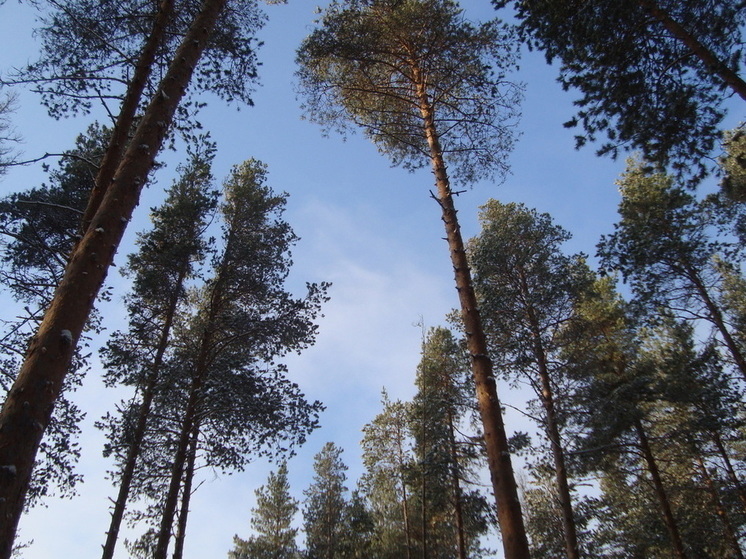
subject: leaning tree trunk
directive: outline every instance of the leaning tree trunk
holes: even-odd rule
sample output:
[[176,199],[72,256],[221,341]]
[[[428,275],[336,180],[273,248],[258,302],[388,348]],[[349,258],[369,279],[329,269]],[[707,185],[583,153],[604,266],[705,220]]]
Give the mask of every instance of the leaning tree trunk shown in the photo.
[[746,100],[746,83],[735,71],[730,68],[726,62],[721,60],[674,19],[653,0],[637,0],[638,5],[648,12],[676,38],[684,44],[706,67],[711,73],[717,76],[735,93]]
[[689,264],[685,262],[684,267],[688,277],[693,284],[699,295],[706,307],[710,316],[710,321],[716,327],[731,355],[743,378],[746,379],[746,359],[738,343],[732,335],[726,324],[721,311],[719,307],[710,295],[709,291],[703,282],[696,270]]
[[[562,515],[563,534],[567,559],[579,559],[579,553],[576,526],[568,480],[564,452],[561,443],[559,426],[545,348],[541,335],[538,321],[534,307],[528,304],[526,308],[527,318],[531,332],[534,356],[536,360],[541,388],[539,398],[544,409],[546,421],[546,434],[549,439],[554,465],[558,496]],[[525,275],[524,269],[519,267],[518,274],[520,291],[527,302],[529,299],[529,290]]]
[[419,108],[424,124],[424,131],[428,146],[437,190],[436,200],[441,208],[461,310],[461,315],[466,335],[467,348],[470,353],[478,403],[482,421],[489,468],[496,503],[505,559],[528,559],[530,555],[512,463],[493,372],[469,267],[438,134],[435,126],[434,111],[427,94],[422,73],[413,63],[412,68]]
[[117,541],[137,462],[146,430],[156,386],[159,378],[163,357],[167,348],[171,329],[179,300],[179,295],[189,266],[187,262],[181,270],[166,311],[157,349],[146,380],[140,405],[137,423],[128,448],[126,457],[119,481],[119,489],[101,559],[112,559]]
[[177,51],[157,92],[148,107],[118,167],[113,180],[102,200],[90,226],[73,252],[53,299],[27,351],[26,358],[0,412],[0,559],[9,559],[38,447],[60,393],[75,348],[140,195],[179,103],[184,94],[221,11],[227,0],[205,0]]
[[711,431],[711,434],[719,454],[723,461],[728,478],[736,490],[744,512],[746,512],[746,492],[734,468],[728,452],[724,444],[720,433],[716,431]]
[[675,557],[679,559],[687,559],[680,533],[671,508],[669,499],[665,490],[657,463],[651,449],[648,438],[641,421],[639,419],[635,421],[634,427],[640,443],[640,447],[649,473],[650,473],[665,525],[668,532]]
[[697,444],[692,443],[693,451],[696,457],[696,462],[705,481],[712,504],[715,511],[723,526],[724,533],[733,554],[734,559],[745,559],[740,547],[737,533],[724,506],[718,489],[708,470]]
[[175,544],[172,559],[182,559],[189,511],[189,507],[192,491],[198,442],[199,438],[199,427],[196,423],[192,430],[184,476],[181,503],[178,519],[177,530],[175,538]]
[[153,559],[166,559],[180,490],[187,460],[193,431],[197,420],[199,404],[202,397],[202,390],[207,372],[208,354],[212,339],[209,331],[213,325],[210,319],[207,324],[208,331],[204,334],[200,344],[199,353],[190,385],[188,399],[182,420],[181,428],[171,468],[169,486],[161,515],[161,520],[157,538],[156,547],[153,554]]
[[81,235],[87,230],[101,202],[106,191],[113,179],[127,144],[127,139],[131,131],[144,89],[151,74],[158,49],[162,43],[165,36],[167,25],[173,15],[174,0],[163,0],[160,5],[154,21],[152,29],[142,49],[127,87],[108,146],[100,165],[96,176],[94,185],[81,221]]

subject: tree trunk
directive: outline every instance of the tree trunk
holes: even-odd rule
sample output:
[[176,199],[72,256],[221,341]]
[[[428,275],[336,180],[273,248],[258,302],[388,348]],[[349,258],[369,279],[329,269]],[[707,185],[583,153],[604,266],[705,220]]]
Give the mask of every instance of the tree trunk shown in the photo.
[[530,555],[507,439],[491,363],[464,247],[445,164],[434,120],[433,108],[428,98],[421,71],[413,63],[412,68],[419,107],[422,117],[438,194],[436,200],[440,206],[455,277],[468,349],[470,353],[478,403],[481,415],[488,460],[504,551],[506,559],[528,559]]
[[669,32],[686,46],[694,55],[700,59],[710,72],[723,80],[724,84],[746,101],[746,82],[723,61],[719,59],[708,49],[675,20],[653,0],[638,0],[638,4],[666,28]]
[[713,440],[723,461],[728,477],[733,485],[735,487],[744,510],[746,513],[746,493],[740,480],[734,469],[728,453],[719,432],[712,432]]
[[168,345],[171,328],[179,299],[179,294],[187,272],[188,262],[180,272],[176,287],[169,302],[166,312],[159,342],[143,391],[137,423],[127,454],[124,466],[119,481],[119,489],[101,559],[112,559],[130,490],[136,464],[140,454],[142,442],[145,434],[153,398],[164,355]]
[[397,440],[399,469],[399,473],[402,490],[402,511],[404,524],[406,551],[407,559],[411,559],[411,532],[408,499],[406,481],[404,476],[403,451],[401,442],[402,438],[400,425],[397,425]]
[[[565,543],[565,549],[568,559],[579,559],[576,525],[567,475],[564,453],[561,443],[560,433],[555,406],[554,398],[544,345],[541,335],[538,321],[534,308],[527,302],[526,309],[526,315],[532,336],[534,357],[537,364],[540,381],[541,391],[539,397],[546,416],[546,434],[549,440],[554,464],[558,496],[562,513],[563,536]],[[525,300],[529,302],[529,290],[523,269],[519,267],[518,272],[521,292]]]
[[81,234],[86,232],[100,204],[107,189],[111,183],[127,144],[127,139],[132,127],[145,87],[150,76],[158,49],[164,38],[167,25],[172,16],[174,0],[163,0],[158,9],[151,32],[146,40],[134,69],[133,75],[129,83],[105,154],[101,162],[89,200],[81,221]]
[[648,470],[651,475],[656,494],[661,508],[661,512],[670,538],[674,554],[679,559],[687,559],[687,558],[677,525],[674,518],[668,497],[664,488],[659,470],[651,449],[648,438],[641,421],[639,419],[635,421],[634,427],[638,437],[645,462]]
[[0,559],[9,559],[38,447],[62,387],[74,350],[125,230],[166,133],[219,15],[227,0],[206,0],[178,49],[160,86],[145,113],[89,228],[71,255],[62,280],[36,334],[30,342],[25,361],[0,413]]
[[729,544],[736,559],[745,559],[739,544],[738,537],[728,514],[724,507],[717,488],[703,460],[700,452],[696,444],[693,444],[693,450],[696,457],[696,461],[702,475],[705,480],[710,497],[715,511],[723,526],[724,534]]
[[467,550],[465,532],[464,528],[462,495],[460,483],[458,456],[455,435],[454,419],[452,410],[449,406],[448,414],[449,430],[449,440],[451,459],[451,470],[452,486],[454,497],[454,513],[456,525],[458,559],[467,559]]
[[692,282],[705,305],[710,316],[710,321],[717,329],[721,335],[730,354],[744,379],[746,379],[746,358],[743,354],[736,341],[731,334],[725,323],[721,310],[711,297],[708,290],[700,278],[698,274],[688,263],[684,263],[684,267],[689,278]]
[[[172,465],[169,486],[161,515],[161,520],[153,559],[166,559],[178,500],[179,491],[181,487],[193,432],[198,414],[198,404],[207,369],[208,351],[210,339],[209,332],[206,332],[201,340],[199,354],[190,387],[188,400],[186,405],[179,437]],[[212,325],[208,322],[207,328],[210,329]]]
[[184,473],[184,478],[181,503],[175,540],[175,546],[172,559],[182,559],[189,509],[190,499],[191,499],[195,465],[199,435],[199,428],[196,424],[192,430],[186,466]]

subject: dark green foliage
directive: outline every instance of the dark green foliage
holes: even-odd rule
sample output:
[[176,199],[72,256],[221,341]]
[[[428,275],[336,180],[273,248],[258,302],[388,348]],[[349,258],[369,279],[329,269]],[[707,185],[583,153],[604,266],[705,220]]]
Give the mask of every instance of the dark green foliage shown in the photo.
[[[141,515],[152,523],[162,514],[166,483],[181,484],[182,476],[192,474],[175,458],[195,436],[199,456],[195,468],[206,466],[226,472],[240,470],[257,456],[287,457],[317,425],[322,404],[307,401],[299,387],[288,379],[285,365],[276,361],[289,352],[299,352],[313,342],[317,328],[313,322],[326,298],[327,284],[308,284],[306,297],[294,298],[283,286],[291,265],[290,250],[297,238],[282,217],[287,195],[275,195],[266,184],[266,166],[253,159],[235,168],[224,186],[222,247],[212,256],[211,276],[202,287],[189,293],[188,306],[181,311],[158,385],[153,416],[144,445],[142,459],[135,482],[135,494],[151,502]],[[127,420],[111,424],[116,432],[115,440],[127,440]],[[141,377],[124,368],[126,382],[137,382]],[[169,294],[168,288],[153,299],[152,308],[158,309],[159,298]],[[124,419],[134,412],[126,409]]]
[[725,138],[725,142],[726,153],[721,159],[720,163],[724,173],[721,183],[722,190],[729,199],[741,203],[746,202],[746,133],[743,128],[740,128],[726,133]]
[[701,177],[707,170],[707,158],[720,140],[719,126],[724,114],[723,103],[732,93],[718,74],[718,67],[713,67],[694,55],[690,47],[664,27],[651,13],[647,5],[655,6],[665,12],[718,60],[718,65],[737,74],[743,70],[742,31],[746,16],[742,1],[660,0],[656,2],[601,0],[492,0],[495,7],[514,6],[523,36],[530,46],[543,50],[549,62],[559,59],[561,64],[559,80],[564,88],[579,91],[580,97],[575,103],[579,108],[575,117],[566,124],[570,127],[582,125],[585,134],[577,136],[578,147],[601,136],[607,136],[598,153],[616,156],[621,149],[641,149],[646,159],[671,168],[677,173]]
[[[129,82],[133,68],[146,38],[150,33],[161,2],[99,2],[91,0],[75,0],[61,4],[53,1],[41,3],[41,27],[37,32],[41,38],[42,52],[38,61],[16,71],[12,81],[32,84],[32,88],[40,94],[51,115],[57,118],[79,112],[88,112],[97,100],[107,105],[118,102]],[[256,41],[254,34],[263,25],[265,18],[254,0],[234,0],[224,11],[195,72],[192,90],[214,93],[228,101],[236,100],[251,104],[250,95],[257,76]],[[157,48],[155,70],[151,74],[146,90],[152,93],[201,4],[194,0],[175,1],[164,38]],[[194,100],[185,100],[179,110],[183,119],[203,104]]]
[[307,553],[308,559],[339,559],[343,557],[342,544],[345,527],[346,493],[346,467],[341,457],[343,450],[329,441],[315,457],[313,482],[304,492],[305,497],[303,511]]
[[251,525],[256,534],[245,541],[237,536],[234,537],[234,549],[228,553],[229,559],[293,559],[300,556],[295,541],[298,529],[292,527],[293,519],[298,509],[298,502],[290,496],[287,476],[288,472],[286,463],[282,462],[277,472],[271,472],[268,478],[267,483],[255,491],[257,502],[256,507],[252,509]]

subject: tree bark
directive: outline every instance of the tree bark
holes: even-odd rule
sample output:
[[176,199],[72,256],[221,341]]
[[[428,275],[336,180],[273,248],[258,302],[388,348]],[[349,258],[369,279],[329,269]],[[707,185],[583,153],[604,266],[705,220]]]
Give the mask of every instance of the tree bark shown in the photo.
[[683,544],[662,480],[658,466],[651,449],[648,438],[641,421],[639,419],[635,421],[634,427],[639,439],[641,450],[649,472],[651,476],[655,490],[661,509],[661,513],[669,535],[674,554],[679,559],[687,559]]
[[161,44],[165,35],[166,27],[172,16],[174,0],[163,0],[160,5],[154,21],[152,29],[142,49],[130,80],[105,154],[101,162],[81,223],[81,235],[86,232],[101,202],[106,191],[113,179],[127,144],[127,138],[131,130],[142,95],[152,70],[158,48]]
[[125,230],[166,133],[219,15],[227,0],[206,0],[178,49],[158,90],[148,107],[118,167],[111,185],[107,190],[89,228],[71,255],[62,280],[36,334],[30,342],[26,358],[0,413],[0,559],[9,559],[38,447],[60,393],[74,350]]
[[518,270],[519,287],[526,303],[526,316],[531,332],[534,356],[538,368],[541,390],[539,396],[546,418],[546,434],[550,444],[554,465],[558,496],[562,513],[563,536],[565,543],[565,549],[568,559],[579,559],[579,553],[576,526],[568,480],[564,452],[561,444],[560,433],[555,406],[553,392],[544,344],[535,310],[529,302],[529,290],[524,271],[520,266]]
[[448,412],[449,434],[449,440],[451,459],[451,470],[452,486],[454,497],[454,513],[456,525],[457,545],[458,559],[467,559],[467,551],[463,515],[463,503],[460,479],[457,447],[456,444],[453,410],[449,407]]
[[165,352],[168,346],[171,328],[179,299],[179,293],[187,273],[188,263],[186,263],[180,272],[176,288],[173,292],[167,308],[158,346],[143,391],[137,423],[127,454],[124,466],[119,481],[119,489],[101,559],[112,559],[131,486],[137,461],[139,457],[146,429],[154,394]]
[[730,354],[743,377],[746,381],[746,358],[742,352],[738,344],[731,334],[725,323],[721,310],[711,297],[708,290],[700,278],[699,274],[687,263],[684,264],[688,276],[694,285],[700,297],[705,304],[710,317],[710,321],[717,329],[721,335]]
[[728,514],[724,507],[717,488],[702,458],[701,453],[696,444],[692,444],[697,464],[704,479],[715,511],[723,526],[724,534],[736,559],[745,559],[739,544],[738,537]]
[[467,346],[471,359],[477,398],[481,416],[491,478],[497,509],[505,559],[528,559],[530,555],[503,419],[481,319],[454,204],[453,197],[434,119],[434,111],[427,94],[423,76],[416,64],[412,63],[413,79],[430,155],[437,191],[436,201],[440,205],[452,262],[466,336]]
[[714,431],[712,432],[713,440],[723,461],[728,477],[733,485],[735,487],[742,505],[744,512],[746,512],[746,493],[741,482],[736,473],[719,432]]
[[174,551],[172,559],[182,559],[189,511],[189,506],[191,497],[199,434],[199,429],[196,424],[192,430],[186,465],[184,473],[184,478],[181,503],[178,520]]
[[674,19],[653,0],[637,0],[638,5],[648,12],[674,36],[686,46],[694,55],[700,59],[710,72],[723,80],[724,84],[746,101],[746,82],[723,61],[718,58]]

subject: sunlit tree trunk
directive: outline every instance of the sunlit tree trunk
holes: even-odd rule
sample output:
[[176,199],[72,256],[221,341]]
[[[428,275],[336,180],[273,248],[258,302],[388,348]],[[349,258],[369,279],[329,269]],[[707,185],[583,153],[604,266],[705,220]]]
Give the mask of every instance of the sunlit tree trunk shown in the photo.
[[[529,303],[526,310],[534,347],[533,350],[537,365],[540,382],[540,400],[545,413],[546,423],[546,434],[549,440],[555,471],[555,478],[562,517],[563,534],[567,559],[579,559],[579,554],[576,527],[565,461],[564,451],[561,443],[559,427],[545,348],[541,336],[538,320],[533,308]],[[526,301],[530,300],[524,269],[518,268],[518,273],[520,285],[520,290]]]
[[194,20],[177,51],[159,88],[144,114],[87,231],[72,254],[61,282],[36,334],[30,342],[25,361],[0,413],[0,559],[9,559],[37,451],[70,365],[73,353],[131,216],[178,105],[185,92],[195,68],[226,0],[205,0],[201,10]]
[[151,74],[157,51],[163,41],[167,25],[173,14],[174,0],[163,0],[159,6],[151,31],[143,47],[126,90],[108,146],[98,171],[93,189],[89,198],[81,223],[81,234],[87,230],[100,204],[107,189],[111,183],[127,144],[127,140],[132,128],[144,89]]
[[649,473],[650,473],[665,525],[669,535],[674,555],[679,559],[687,559],[680,533],[671,508],[669,499],[663,484],[659,469],[651,448],[649,442],[648,438],[641,421],[639,419],[635,421],[634,427],[640,444],[641,450]]
[[487,453],[488,462],[506,559],[525,559],[530,557],[529,549],[503,420],[496,385],[469,267],[438,134],[435,125],[433,108],[428,98],[422,73],[412,62],[413,80],[428,146],[437,190],[436,200],[441,208],[460,304],[467,345],[471,360]]

